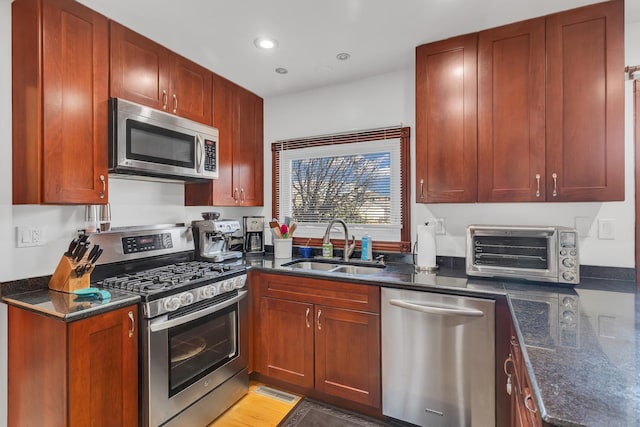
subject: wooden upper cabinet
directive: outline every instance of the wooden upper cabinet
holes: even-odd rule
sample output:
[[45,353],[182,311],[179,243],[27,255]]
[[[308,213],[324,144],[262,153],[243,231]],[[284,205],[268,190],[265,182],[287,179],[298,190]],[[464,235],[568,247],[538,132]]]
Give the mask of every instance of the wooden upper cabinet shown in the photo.
[[111,20],[111,96],[121,98],[209,125],[212,125],[212,72],[178,55],[155,42]]
[[98,204],[107,202],[108,86],[109,72],[108,57],[109,47],[107,18],[72,0],[17,0],[12,3],[12,44],[13,204]]
[[213,83],[214,91],[214,125],[219,131],[218,149],[219,153],[219,178],[207,183],[190,183],[185,186],[185,205],[220,206],[263,206],[263,165],[264,161],[263,120],[263,99],[245,89],[222,77],[214,74]]
[[531,201],[544,201],[545,165],[545,125],[544,121],[545,103],[545,18],[539,18],[479,32],[478,54],[478,202]]
[[416,47],[416,202],[421,203],[446,202],[472,202],[476,201],[477,187],[476,176],[477,162],[477,34],[471,34]]
[[114,21],[110,21],[111,48],[110,52],[111,80],[111,96],[125,99],[160,110],[167,110],[169,93],[169,51],[162,46],[130,30]]
[[546,87],[547,201],[601,201],[624,200],[624,82],[623,78],[624,60],[624,5],[622,0],[616,0],[584,7],[552,15],[547,18],[546,36],[547,50],[547,83]]

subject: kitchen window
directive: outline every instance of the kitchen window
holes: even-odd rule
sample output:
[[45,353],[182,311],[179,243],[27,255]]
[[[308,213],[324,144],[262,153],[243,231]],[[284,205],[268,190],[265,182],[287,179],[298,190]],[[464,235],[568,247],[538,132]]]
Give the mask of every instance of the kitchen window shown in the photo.
[[[349,226],[349,232],[359,241],[366,232],[373,238],[377,250],[410,251],[408,202],[409,148],[410,128],[395,127],[357,132],[281,141],[272,144],[274,172],[274,202],[273,211],[280,220],[290,216],[298,225],[295,244],[305,244],[310,237],[313,245],[319,245],[328,223],[335,218],[344,219]],[[331,238],[343,238],[343,233],[334,232]]]

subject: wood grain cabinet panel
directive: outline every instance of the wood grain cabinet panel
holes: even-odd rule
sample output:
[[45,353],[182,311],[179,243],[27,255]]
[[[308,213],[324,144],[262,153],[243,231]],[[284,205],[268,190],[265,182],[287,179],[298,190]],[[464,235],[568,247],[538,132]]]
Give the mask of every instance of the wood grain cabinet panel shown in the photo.
[[547,170],[547,199],[554,201],[601,201],[624,200],[624,80],[622,76],[624,65],[624,4],[622,0],[614,0],[547,16],[546,37],[547,50],[546,117]]
[[264,146],[263,133],[263,99],[226,79],[214,74],[214,125],[219,131],[219,178],[211,182],[203,183],[190,183],[185,185],[185,204],[199,206],[263,206],[263,189]]
[[472,34],[416,47],[416,202],[421,203],[446,202],[476,202],[477,186],[476,174],[477,165],[477,34]]
[[378,287],[291,276],[268,274],[252,274],[251,290],[260,293],[255,297],[259,302],[259,314],[254,317],[255,330],[259,337],[256,341],[254,350],[254,365],[264,381],[275,380],[283,384],[298,386],[297,391],[321,397],[329,396],[379,410],[381,405],[380,336],[380,303]]
[[381,381],[380,372],[380,351],[371,351],[380,348],[380,322],[379,315],[375,314],[316,305],[314,319],[316,319],[315,332],[315,388],[322,392],[374,407],[378,406],[381,398],[379,385]]
[[544,122],[545,100],[544,96],[545,74],[545,18],[538,18],[480,32],[478,54],[478,202],[526,201],[544,201],[545,155]]
[[138,335],[133,323],[137,322],[137,306],[134,305],[69,323],[11,306],[8,312],[9,370],[8,387],[9,395],[8,426],[66,426],[73,427],[96,426],[133,426],[138,424]]
[[314,373],[313,354],[314,350],[313,335],[313,305],[300,302],[282,300],[265,297],[260,300],[260,312],[261,326],[265,332],[261,336],[261,352],[260,371],[270,377],[304,387],[313,388],[314,380]]
[[112,97],[123,98],[153,108],[212,126],[212,72],[201,66],[167,49],[161,45],[111,20],[110,24],[111,34],[111,88],[110,93]]
[[109,46],[107,18],[72,0],[17,0],[12,3],[12,42],[13,204],[98,204],[107,202],[107,149],[108,83],[109,75],[108,56]]

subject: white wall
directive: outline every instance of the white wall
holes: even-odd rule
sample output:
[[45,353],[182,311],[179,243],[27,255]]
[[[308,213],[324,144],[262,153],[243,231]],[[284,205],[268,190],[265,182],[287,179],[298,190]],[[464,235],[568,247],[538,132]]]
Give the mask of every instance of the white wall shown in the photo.
[[[580,217],[590,225],[589,232],[580,239],[581,263],[589,265],[624,267],[634,267],[634,187],[632,82],[626,82],[625,201],[604,203],[569,203],[433,204],[415,204],[415,191],[410,191],[411,197],[412,236],[415,235],[416,225],[430,218],[445,218],[446,235],[437,237],[437,255],[464,256],[465,242],[465,227],[472,223],[499,224],[525,224],[575,226],[575,218]],[[270,143],[276,140],[379,127],[401,123],[412,128],[411,155],[415,156],[415,119],[414,100],[415,94],[414,69],[408,69],[374,77],[348,84],[338,85],[305,92],[265,99],[265,154],[269,154]],[[632,45],[631,40],[639,40],[640,23],[629,25],[626,32],[627,64],[640,64],[640,53],[636,44]],[[613,219],[615,223],[615,240],[600,240],[597,236],[598,219]],[[265,155],[265,171],[270,174],[271,157]],[[412,188],[415,181],[415,163],[412,163]]]

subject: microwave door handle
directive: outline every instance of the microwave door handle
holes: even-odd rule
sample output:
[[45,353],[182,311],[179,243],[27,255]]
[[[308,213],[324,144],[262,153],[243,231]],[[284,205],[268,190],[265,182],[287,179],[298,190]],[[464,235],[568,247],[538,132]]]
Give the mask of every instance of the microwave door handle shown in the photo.
[[152,333],[164,330],[190,322],[206,316],[210,314],[232,305],[247,297],[248,291],[244,290],[245,291],[239,291],[237,296],[228,300],[215,305],[210,306],[202,310],[188,314],[184,316],[156,323],[152,323],[148,326]]
[[202,174],[203,172],[203,168],[204,164],[203,160],[204,156],[204,143],[202,138],[200,135],[196,135],[196,172]]
[[392,305],[428,314],[451,316],[478,317],[483,317],[484,313],[480,310],[475,309],[461,308],[453,306],[435,306],[417,302],[413,302],[396,299],[392,299],[388,302]]

